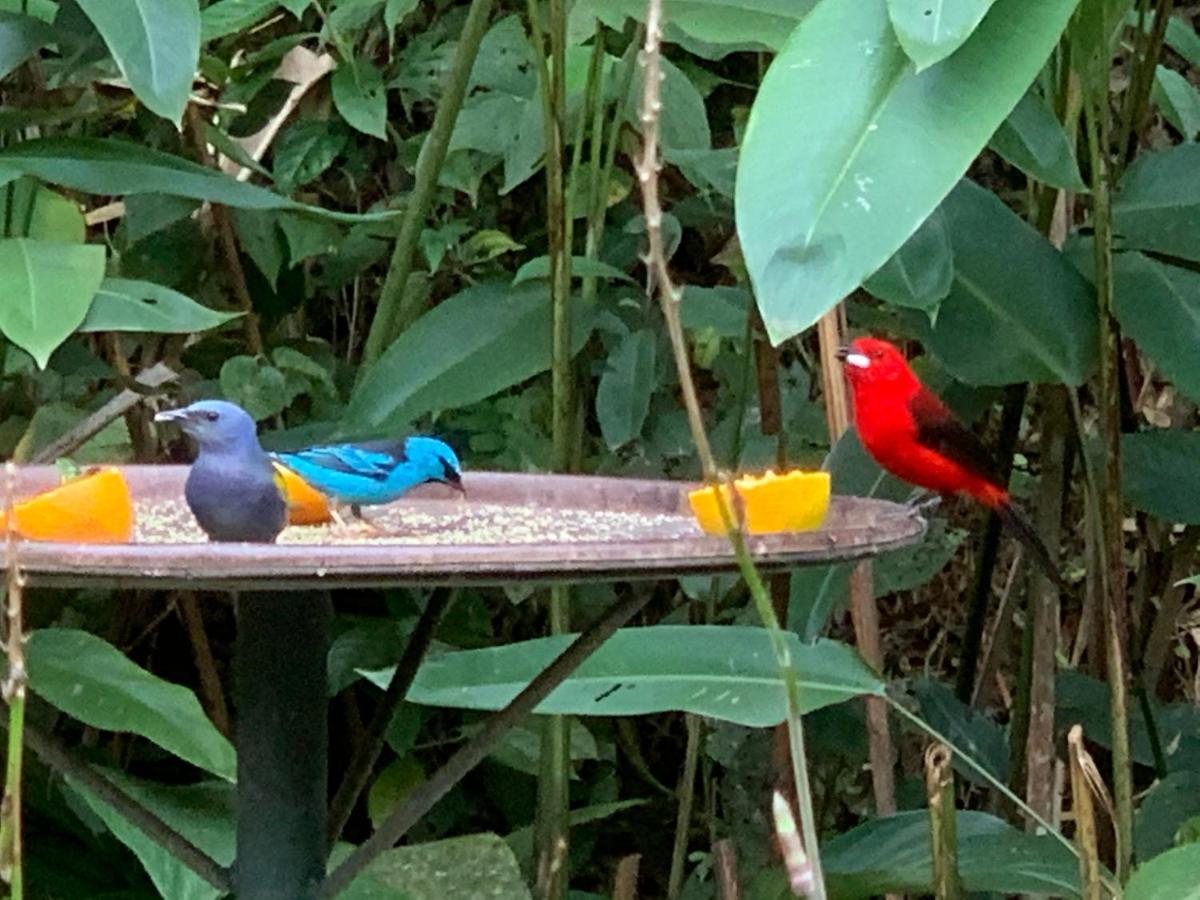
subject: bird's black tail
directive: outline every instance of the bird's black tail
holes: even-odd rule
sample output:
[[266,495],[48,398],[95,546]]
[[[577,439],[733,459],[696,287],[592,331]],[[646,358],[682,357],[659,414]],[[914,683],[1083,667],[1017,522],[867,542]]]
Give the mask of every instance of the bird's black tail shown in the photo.
[[1005,527],[1024,544],[1036,562],[1061,591],[1067,591],[1069,587],[1051,556],[1048,549],[1035,529],[1022,512],[1011,503],[1006,501],[992,507]]

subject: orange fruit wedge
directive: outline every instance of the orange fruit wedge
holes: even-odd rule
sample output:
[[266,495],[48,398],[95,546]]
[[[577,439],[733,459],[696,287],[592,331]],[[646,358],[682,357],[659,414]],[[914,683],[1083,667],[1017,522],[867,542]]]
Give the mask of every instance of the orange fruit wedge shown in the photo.
[[274,464],[283,481],[288,503],[290,525],[316,525],[332,521],[328,500],[326,496],[313,488],[295,473],[279,463]]
[[[779,474],[769,471],[762,477],[742,476],[733,482],[739,498],[731,503],[728,485],[721,485],[719,489],[724,497],[736,528],[740,517],[748,533],[759,534],[815,530],[823,524],[830,503],[831,485],[829,473],[794,470]],[[710,534],[725,534],[726,530],[718,503],[717,487],[706,486],[689,493],[689,503],[695,517],[703,530]]]
[[[130,491],[123,475],[117,468],[104,468],[68,481],[54,488],[17,503],[13,507],[13,529],[23,539],[41,541],[95,543],[121,543],[129,541],[133,532],[134,514]],[[0,508],[0,536],[7,532],[7,515]]]

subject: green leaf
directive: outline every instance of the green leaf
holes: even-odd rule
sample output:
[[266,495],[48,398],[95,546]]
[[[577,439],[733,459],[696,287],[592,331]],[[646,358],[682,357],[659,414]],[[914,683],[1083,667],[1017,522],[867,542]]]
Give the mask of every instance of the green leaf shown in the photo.
[[380,139],[386,139],[387,102],[382,73],[372,62],[362,58],[350,58],[340,62],[332,77],[332,94],[335,106],[347,124],[359,131]]
[[1197,35],[1196,29],[1177,16],[1170,16],[1168,20],[1165,35],[1165,40],[1167,44],[1194,67],[1200,68],[1200,35]]
[[164,286],[145,281],[114,278],[105,278],[97,291],[84,321],[77,329],[82,332],[117,331],[167,333],[193,333],[215,328],[243,314],[221,312],[205,307],[183,294]]
[[1177,388],[1194,401],[1200,401],[1200,368],[1197,364],[1197,351],[1200,346],[1200,273],[1182,267],[1168,265],[1137,252],[1116,253],[1113,261],[1114,311],[1124,335],[1133,339]]
[[390,35],[406,16],[417,8],[419,0],[387,0],[383,16],[384,23]]
[[327,221],[319,220],[293,213],[282,212],[277,215],[277,224],[285,239],[288,265],[295,266],[304,261],[315,256],[337,252],[342,236],[341,229]]
[[201,38],[204,43],[249,29],[264,19],[279,6],[278,0],[217,0],[201,11]]
[[102,730],[136,733],[196,766],[229,781],[235,780],[235,754],[232,745],[207,719],[193,691],[161,679],[133,663],[112,645],[89,633],[71,629],[53,628],[33,630],[28,638],[27,657],[30,688],[45,701],[83,723]]
[[1127,248],[1153,250],[1200,263],[1200,179],[1195,177],[1200,168],[1200,144],[1181,144],[1167,150],[1140,154],[1118,183],[1113,202],[1113,213],[1116,230]]
[[1138,867],[1125,886],[1123,900],[1200,900],[1200,880],[1196,877],[1200,869],[1200,844],[1193,843],[1172,849]]
[[[1035,835],[1020,831],[989,814],[961,810],[957,812],[958,859],[959,869],[966,891],[1005,894],[1042,894],[1059,897],[1078,897],[1078,864],[1069,850],[1049,835]],[[871,820],[827,842],[821,850],[830,894],[842,900],[852,900],[890,893],[928,894],[932,892],[929,821],[926,810],[917,810]]]
[[681,304],[681,317],[684,328],[690,331],[703,332],[709,329],[722,338],[744,339],[747,332],[747,315],[751,299],[748,292],[740,288],[728,286],[720,286],[708,288],[688,285],[683,288],[683,298]]
[[13,12],[0,11],[0,78],[4,78],[45,45],[54,39],[54,30],[44,22],[34,17]]
[[51,353],[81,324],[104,275],[106,251],[101,245],[64,244],[18,238],[0,240],[0,331],[14,343],[31,354],[40,368],[45,368]]
[[889,16],[900,44],[919,72],[939,62],[953,53],[969,38],[983,19],[995,0],[887,0]]
[[1175,844],[1178,831],[1187,821],[1200,814],[1200,772],[1190,771],[1173,771],[1163,779],[1155,783],[1142,800],[1135,814],[1134,833],[1137,859],[1147,860],[1169,849]]
[[614,450],[639,437],[649,410],[650,401],[655,389],[656,335],[652,329],[645,328],[623,336],[608,358],[605,370],[600,379],[595,400],[596,412],[602,434],[607,445]]
[[[663,74],[661,93],[662,111],[660,121],[661,139],[665,155],[669,150],[709,149],[712,143],[708,118],[703,97],[684,72],[664,57],[661,62]],[[631,83],[625,109],[629,123],[640,130],[641,98],[642,90],[640,79],[634,78]]]
[[0,194],[0,220],[13,223],[12,237],[22,236],[48,242],[82,244],[86,237],[86,223],[78,204],[30,178],[22,177],[10,183]]
[[1200,130],[1200,93],[1194,85],[1180,73],[1159,64],[1156,70],[1153,91],[1153,99],[1160,108],[1164,117],[1180,132],[1185,141],[1192,141]]
[[[441,302],[406,329],[378,360],[352,394],[346,416],[347,428],[377,431],[405,428],[423,414],[472,404],[547,370],[550,365],[551,309],[546,285],[533,282],[514,288],[501,281],[479,283]],[[591,322],[583,314],[573,327],[573,351],[578,352],[591,333]]]
[[1122,488],[1126,498],[1133,506],[1167,522],[1187,524],[1200,524],[1200,509],[1192,500],[1200,494],[1200,433],[1158,429],[1139,433],[1121,435]]
[[164,194],[147,193],[128,196],[125,202],[126,214],[122,223],[122,234],[126,248],[151,235],[161,231],[173,224],[191,215],[200,205],[196,200]]
[[284,236],[278,226],[276,212],[267,210],[235,209],[232,213],[232,221],[241,247],[252,260],[273,290],[277,288],[277,282],[287,256],[287,248]]
[[[1009,775],[1009,749],[1006,731],[985,712],[971,707],[958,700],[950,686],[929,678],[920,678],[913,685],[913,692],[918,702],[922,719],[1001,783],[1007,783]],[[956,757],[954,767],[959,776],[985,788],[988,784],[975,770],[964,765]]]
[[510,252],[524,249],[524,245],[519,243],[506,233],[497,229],[481,229],[461,244],[458,250],[458,256],[463,265],[468,266],[478,265],[490,261]]
[[[636,283],[629,275],[617,268],[604,262],[586,257],[573,256],[571,263],[572,278],[594,277],[620,280],[632,283]],[[540,256],[526,262],[517,271],[512,280],[513,286],[536,279],[548,279],[550,275],[550,257]]]
[[[101,775],[116,783],[131,797],[222,865],[232,865],[235,855],[235,837],[234,788],[223,782],[205,782],[183,786],[168,786],[137,780],[117,770],[101,769]],[[215,900],[223,895],[181,862],[168,850],[127,820],[116,810],[68,775],[67,784],[103,822],[112,834],[135,854],[161,896],[179,900]]]
[[201,24],[198,0],[77,0],[79,6],[93,22],[138,99],[151,111],[177,124],[181,122],[198,66]]
[[[927,344],[956,378],[974,385],[1000,385],[1017,382],[1082,384],[1095,364],[1098,325],[1093,291],[1081,274],[1040,234],[987,190],[964,179],[943,204],[954,253],[954,285],[941,305]],[[994,338],[1003,333],[1003,342]]]
[[[893,255],[942,200],[1027,89],[1057,41],[1077,0],[1000,0],[968,41],[942,64],[917,74],[895,38],[883,0],[824,0],[801,23],[770,68],[755,101],[741,150],[736,197],[737,225],[741,246],[770,338],[775,344],[805,330]],[[796,122],[804,122],[804,140],[796,139]]]
[[[620,630],[535,709],[540,714],[619,716],[685,711],[753,727],[775,726],[787,716],[784,687],[765,629],[727,626],[654,626]],[[477,650],[450,652],[424,662],[407,697],[411,702],[454,708],[497,710],[505,705],[575,639],[575,635],[561,635]],[[798,674],[804,713],[865,694],[882,695],[885,687],[850,647],[830,640],[805,644],[789,633],[790,654]],[[392,669],[367,675],[376,685],[387,685]]]
[[873,295],[894,304],[923,311],[934,316],[940,304],[950,292],[954,277],[954,263],[953,250],[945,216],[939,206],[886,263],[865,281],[863,287]]
[[219,203],[233,208],[295,210],[347,222],[373,221],[392,218],[396,213],[348,214],[301,204],[258,186],[239,181],[190,161],[124,140],[87,138],[44,138],[15,144],[0,150],[0,176],[12,172],[34,176],[44,181],[84,192],[103,195],[130,195],[156,193]]
[[257,421],[278,414],[288,407],[295,398],[295,390],[289,388],[288,380],[282,371],[255,357],[242,355],[230,358],[221,367],[219,378],[222,393],[225,398],[241,406]]
[[321,120],[302,120],[292,124],[281,133],[275,144],[273,152],[273,173],[280,190],[288,193],[307,184],[325,172],[349,142],[349,132],[339,123]]
[[1082,180],[1070,142],[1061,124],[1042,98],[1032,91],[1024,95],[1021,100],[991,138],[989,146],[1007,161],[1031,177],[1048,185],[1078,193],[1088,193],[1087,187]]
[[[448,898],[493,898],[497,900],[530,900],[530,894],[514,855],[506,843],[494,833],[470,835],[389,850],[379,856],[339,897],[343,900],[444,900]],[[333,864],[339,862],[352,848],[342,844],[333,853]]]

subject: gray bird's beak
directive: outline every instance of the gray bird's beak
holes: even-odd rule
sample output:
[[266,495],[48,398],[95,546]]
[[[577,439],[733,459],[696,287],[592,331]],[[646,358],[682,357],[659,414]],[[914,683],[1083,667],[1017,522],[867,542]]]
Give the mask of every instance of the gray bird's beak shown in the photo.
[[181,423],[189,421],[192,415],[191,409],[185,407],[179,409],[159,411],[154,418],[154,422],[174,422]]

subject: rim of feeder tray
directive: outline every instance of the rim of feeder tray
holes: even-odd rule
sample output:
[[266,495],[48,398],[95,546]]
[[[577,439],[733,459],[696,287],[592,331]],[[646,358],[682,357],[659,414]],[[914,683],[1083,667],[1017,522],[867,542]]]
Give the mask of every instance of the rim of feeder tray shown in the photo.
[[[732,571],[737,566],[726,537],[702,534],[688,507],[687,492],[697,486],[692,482],[586,476],[465,472],[466,498],[442,485],[423,485],[373,515],[395,533],[387,538],[315,543],[310,528],[290,528],[275,545],[207,543],[195,525],[181,497],[187,466],[122,466],[140,519],[131,544],[17,543],[18,562],[33,585],[179,587],[220,590],[306,589],[358,585],[497,584],[523,580],[569,581],[612,580]],[[817,531],[747,536],[748,546],[764,569],[779,569],[867,557],[915,543],[925,533],[926,521],[901,504],[874,499],[840,496],[832,498],[825,524]],[[18,470],[17,489],[21,496],[53,486],[60,476],[52,466],[27,466]],[[167,542],[153,527],[176,528],[188,542]]]

